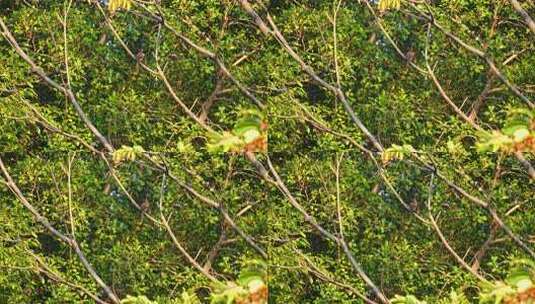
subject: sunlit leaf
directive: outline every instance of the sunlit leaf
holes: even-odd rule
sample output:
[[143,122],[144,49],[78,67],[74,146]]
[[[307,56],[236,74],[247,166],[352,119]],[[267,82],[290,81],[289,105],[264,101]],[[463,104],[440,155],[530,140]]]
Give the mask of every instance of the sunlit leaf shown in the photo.
[[383,11],[385,10],[394,9],[399,9],[401,5],[401,0],[380,0],[379,3],[379,9]]
[[131,0],[110,0],[108,4],[108,9],[110,12],[114,12],[119,9],[123,9],[127,10],[131,8],[132,4]]

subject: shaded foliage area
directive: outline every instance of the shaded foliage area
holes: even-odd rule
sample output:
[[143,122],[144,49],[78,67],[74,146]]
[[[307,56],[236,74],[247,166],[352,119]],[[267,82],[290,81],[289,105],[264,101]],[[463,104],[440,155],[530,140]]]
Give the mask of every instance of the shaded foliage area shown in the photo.
[[[535,131],[533,108],[535,76],[534,38],[527,21],[509,1],[381,1],[253,1],[119,1],[110,9],[98,1],[1,1],[2,40],[0,45],[0,157],[3,169],[0,190],[0,303],[118,303],[114,296],[126,303],[265,302],[265,282],[269,287],[269,303],[347,303],[386,302],[397,295],[413,295],[399,300],[453,303],[477,302],[479,293],[489,290],[480,281],[504,279],[516,259],[534,259],[535,228],[533,159]],[[54,228],[74,242],[63,242],[20,203],[25,198]],[[503,302],[528,294],[513,282]],[[520,7],[534,17],[535,5],[526,0]],[[90,266],[85,265],[75,248],[80,248]],[[104,284],[88,273],[93,268]],[[33,70],[21,51],[35,63]],[[266,265],[261,271],[250,265]]]

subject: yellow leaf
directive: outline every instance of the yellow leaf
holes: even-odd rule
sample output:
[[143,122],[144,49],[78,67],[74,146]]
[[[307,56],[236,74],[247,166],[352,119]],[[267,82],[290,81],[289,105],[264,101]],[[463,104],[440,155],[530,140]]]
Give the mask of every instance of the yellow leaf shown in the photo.
[[130,9],[131,5],[132,5],[131,0],[110,0],[108,4],[108,9],[110,12],[114,12],[119,9],[123,9],[127,10]]

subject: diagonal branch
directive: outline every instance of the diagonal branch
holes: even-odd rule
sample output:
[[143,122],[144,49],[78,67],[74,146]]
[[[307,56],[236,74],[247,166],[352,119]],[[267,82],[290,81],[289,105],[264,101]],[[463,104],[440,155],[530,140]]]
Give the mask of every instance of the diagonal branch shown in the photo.
[[59,84],[46,75],[43,69],[39,66],[25,53],[11,33],[0,16],[0,27],[2,30],[2,34],[4,37],[14,49],[19,56],[30,65],[32,71],[37,75],[51,87],[65,94],[72,104],[81,120],[96,138],[101,142],[108,152],[113,152],[114,148],[102,134],[94,125],[84,112],[72,90],[68,87]]
[[30,251],[27,252],[34,258],[38,265],[35,266],[36,272],[41,273],[45,275],[52,280],[59,283],[64,284],[85,294],[94,300],[97,304],[109,304],[106,302],[97,297],[97,296],[86,288],[80,285],[75,284],[63,278],[57,273],[54,272],[41,258]]
[[510,0],[511,3],[514,8],[517,12],[519,14],[524,18],[527,25],[530,30],[535,34],[535,22],[527,12],[525,11],[517,0]]
[[530,257],[535,259],[535,252],[527,245],[523,242],[521,238],[514,233],[503,221],[492,206],[487,202],[475,196],[470,194],[465,190],[453,182],[448,178],[441,173],[440,173],[438,169],[432,165],[429,164],[423,159],[419,156],[413,153],[413,157],[423,164],[424,167],[431,172],[432,172],[444,182],[451,188],[473,203],[485,209],[493,219],[496,224],[521,248],[527,253]]
[[[270,29],[265,32],[262,29],[262,32],[271,34],[294,60],[298,62],[302,70],[310,76],[317,83],[333,93],[342,103],[346,111],[352,120],[379,152],[385,150],[376,138],[367,128],[357,116],[354,111],[345,94],[341,89],[336,86],[329,83],[317,75],[313,68],[306,63],[304,61],[293,49],[286,40],[270,16],[268,14],[267,19],[270,25]],[[240,3],[244,9],[246,11],[251,15],[259,28],[267,28],[266,24],[258,15],[250,5],[247,0],[239,0]]]
[[[454,111],[457,115],[476,130],[482,132],[487,132],[472,119],[466,115],[463,111],[456,106],[456,105],[450,98],[442,87],[436,76],[434,72],[431,68],[429,63],[428,50],[429,43],[431,34],[431,26],[428,26],[428,32],[426,42],[426,47],[424,53],[425,60],[429,75],[443,98],[446,102]],[[521,152],[517,151],[514,155],[525,168],[527,172],[531,179],[535,180],[535,168],[526,160]]]
[[444,246],[457,261],[457,262],[478,279],[484,282],[488,281],[480,274],[466,263],[455,251],[450,245],[444,236],[437,223],[434,216],[432,214],[432,209],[431,204],[433,193],[433,189],[434,185],[433,184],[434,174],[432,173],[430,181],[428,198],[427,202],[428,214],[430,222],[433,228],[437,234]]
[[431,13],[429,15],[423,12],[414,4],[410,3],[411,6],[426,20],[432,25],[439,30],[448,37],[454,41],[466,50],[480,58],[486,62],[492,72],[516,95],[521,99],[531,108],[535,107],[534,103],[529,99],[520,91],[516,85],[509,81],[503,73],[496,65],[492,59],[483,51],[474,46],[467,43],[451,32],[447,30],[440,24],[437,21]]
[[274,177],[278,188],[287,198],[291,205],[301,213],[306,221],[326,238],[334,242],[341,247],[353,268],[358,274],[373,291],[376,296],[380,299],[380,301],[386,304],[390,302],[382,292],[368,276],[361,266],[356,260],[350,250],[344,238],[338,237],[328,231],[318,224],[314,217],[309,214],[305,209],[295,198],[287,188],[274,168],[268,156],[267,160],[270,171]]
[[114,303],[120,303],[119,299],[111,289],[102,279],[95,270],[94,268],[88,261],[75,239],[71,238],[54,228],[47,218],[41,215],[33,205],[27,200],[14,181],[7,170],[1,158],[0,159],[0,169],[4,176],[8,187],[19,200],[25,208],[29,210],[38,222],[44,226],[49,232],[73,249],[88,272],[95,281],[105,292]]

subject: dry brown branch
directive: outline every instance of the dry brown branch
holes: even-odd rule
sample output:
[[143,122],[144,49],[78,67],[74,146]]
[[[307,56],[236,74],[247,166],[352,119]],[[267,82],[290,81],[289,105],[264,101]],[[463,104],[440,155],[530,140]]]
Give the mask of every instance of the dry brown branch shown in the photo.
[[528,28],[535,34],[535,22],[527,12],[528,11],[524,10],[520,3],[516,0],[510,0],[511,3],[514,8],[517,12],[519,14],[524,18]]
[[[60,129],[54,126],[34,107],[30,104],[24,101],[34,112],[39,119],[38,122],[53,132],[60,133],[68,138],[73,139],[81,143],[99,156],[108,167],[108,172],[113,178],[116,184],[123,193],[128,199],[130,203],[148,219],[157,226],[161,226],[161,222],[152,216],[140,206],[125,187],[116,173],[115,169],[105,156],[104,154],[94,149],[82,139],[76,136],[63,131]],[[209,206],[218,209],[222,214],[229,225],[231,227],[250,245],[263,257],[267,259],[267,254],[253,240],[253,239],[240,229],[229,214],[217,203],[202,195],[172,174],[166,167],[162,167],[159,163],[155,162],[152,158],[148,157],[148,159],[152,164],[156,165],[157,169],[163,172],[168,172],[169,176],[183,188]]]
[[161,221],[162,225],[166,230],[175,245],[175,246],[188,261],[191,265],[199,271],[206,277],[210,280],[214,282],[218,282],[218,280],[204,268],[192,257],[178,240],[169,223],[167,218],[164,215],[163,199],[165,186],[165,175],[163,175],[160,195],[159,208]]
[[204,122],[205,122],[212,107],[218,99],[223,90],[224,86],[223,86],[225,78],[225,75],[219,71],[215,73],[216,80],[214,89],[208,98],[202,103],[201,108],[201,112],[199,115],[199,119]]
[[[267,177],[269,176],[269,174],[265,168],[263,169],[262,170],[263,166],[261,166],[261,162],[259,165],[259,162],[254,162],[254,155],[249,154],[245,155],[249,158],[258,170],[261,175]],[[284,189],[280,189],[282,187],[278,188],[287,196],[289,196],[288,193],[288,191],[284,191]],[[342,247],[344,247],[344,251],[347,252],[349,251],[347,247],[348,246],[343,246],[344,244],[342,243]],[[377,141],[374,145],[379,148],[379,146],[382,150],[382,147]],[[310,219],[310,217],[307,217],[305,214],[305,218],[308,222]],[[319,79],[315,79],[315,80],[320,82],[323,81],[320,77]],[[304,67],[305,71],[310,72],[310,70],[308,69],[306,69],[307,66]],[[350,263],[351,261],[353,266],[354,265],[354,261],[353,259],[352,261],[350,257]],[[279,187],[280,185],[280,183],[276,181],[278,185]],[[293,202],[291,201],[293,200],[289,199],[291,203]],[[272,27],[273,27],[273,23],[271,22]],[[304,211],[302,208],[300,211]],[[280,36],[276,36],[279,38],[280,38]]]
[[475,122],[478,114],[481,108],[485,102],[488,96],[491,92],[492,86],[494,82],[495,76],[495,75],[489,68],[489,70],[486,75],[487,79],[487,81],[484,88],[478,96],[475,102],[473,103],[472,108],[468,116],[470,120]]
[[332,24],[333,26],[333,54],[335,67],[336,83],[338,88],[341,89],[341,82],[340,69],[338,61],[338,57],[337,28],[337,17],[343,0],[339,0],[334,9],[333,10]]
[[[85,115],[69,87],[62,86],[48,77],[31,59],[19,46],[0,18],[0,25],[3,31],[2,33],[18,53],[47,84],[60,91],[66,94],[75,107],[79,115],[86,125],[105,147],[110,152],[114,152],[113,148],[106,138],[97,130]],[[164,222],[160,222],[149,214],[135,200],[122,183],[104,154],[96,150],[78,137],[62,131],[48,122],[35,108],[28,104],[32,109],[50,130],[61,134],[79,141],[93,152],[97,153],[109,167],[110,172],[120,189],[127,197],[133,206],[154,223],[158,225],[163,225],[171,236],[173,242],[191,263],[190,257],[178,241],[174,235],[166,219]],[[242,237],[264,256],[267,256],[264,251],[253,242],[251,238],[242,231],[222,208],[219,208],[226,220]],[[95,279],[99,285],[104,283],[86,260],[81,257],[81,261]],[[160,68],[157,73],[141,62],[137,61],[136,63],[149,73],[163,75],[165,83],[171,87]],[[84,256],[74,239],[61,239],[70,245],[79,256]],[[121,44],[130,56],[134,55],[120,38],[114,28],[110,27],[115,36],[120,40]],[[110,289],[108,288],[110,294],[109,297],[118,304],[118,300]],[[182,102],[177,96],[173,95],[176,102]],[[188,113],[192,118],[197,117],[192,113]],[[182,104],[184,109],[190,110],[186,106]],[[192,263],[195,268],[202,269],[202,267],[197,267]],[[171,88],[170,93],[175,94]],[[67,65],[67,57],[64,57]],[[60,234],[54,234],[59,237]],[[216,208],[220,207],[216,204]],[[210,128],[204,125],[209,130]]]
[[212,248],[207,255],[206,260],[203,265],[203,267],[206,271],[210,271],[211,268],[214,261],[217,257],[220,251],[225,243],[228,239],[227,232],[227,226],[225,225],[225,221],[223,218],[220,225],[221,233],[220,231],[220,236],[218,240],[213,246]]
[[376,15],[375,11],[371,5],[370,6],[369,0],[364,0],[365,3],[368,9],[374,18],[375,21],[381,31],[387,40],[392,46],[400,57],[407,61],[407,64],[411,66],[417,70],[421,73],[425,75],[426,73],[425,69],[420,67],[414,63],[414,58],[409,58],[408,54],[403,52],[400,48],[395,42],[383,25],[381,19]]
[[278,188],[287,198],[291,205],[301,213],[306,221],[326,238],[341,246],[352,267],[368,286],[372,289],[374,293],[382,303],[391,303],[388,299],[368,276],[364,271],[359,263],[357,262],[344,239],[336,236],[328,231],[318,224],[314,217],[309,214],[302,205],[298,203],[281,179],[270,160],[268,156],[267,160],[270,171],[274,178]]
[[535,259],[535,252],[528,246],[523,242],[521,238],[516,235],[503,221],[491,205],[487,202],[475,196],[470,194],[441,173],[440,173],[438,169],[432,165],[429,164],[419,156],[413,153],[413,157],[422,163],[425,168],[431,172],[432,172],[450,187],[465,198],[477,205],[485,209],[500,228],[521,248],[527,253],[530,257]]
[[213,208],[219,209],[225,220],[244,240],[260,254],[263,258],[267,258],[267,253],[255,243],[256,242],[239,227],[228,213],[223,207],[222,204],[218,203],[211,199],[201,194],[193,188],[180,179],[175,176],[167,169],[156,162],[154,162],[160,169],[167,173],[169,177],[181,187],[198,199],[202,202]]
[[[429,62],[428,52],[429,42],[431,38],[431,27],[429,24],[424,55],[429,76],[430,76],[441,95],[446,102],[454,111],[457,115],[476,130],[482,132],[487,132],[482,127],[477,124],[474,120],[469,117],[459,108],[456,105],[449,97],[445,91],[442,87],[436,76],[434,72],[431,68]],[[524,157],[520,151],[516,151],[514,154],[515,156],[524,167],[531,179],[535,180],[535,169]]]
[[[376,167],[379,175],[387,187],[389,191],[393,194],[403,207],[406,210],[415,216],[419,220],[423,223],[427,225],[427,221],[423,218],[410,207],[403,199],[399,193],[394,187],[387,177],[385,170],[379,163],[376,158],[373,152],[367,149],[358,143],[355,139],[348,135],[333,130],[314,117],[304,106],[298,103],[298,106],[300,106],[306,116],[305,120],[310,123],[312,127],[322,132],[326,132],[343,139],[347,141],[352,145],[356,147],[370,158]],[[377,191],[371,191],[375,193]]]
[[341,212],[340,199],[340,167],[343,157],[343,152],[340,156],[336,158],[336,166],[334,171],[335,175],[336,189],[336,202],[337,216],[339,228],[339,232],[340,238],[344,238],[343,228],[343,224]]
[[[483,105],[491,91],[496,75],[492,71],[489,67],[486,76],[487,80],[484,88],[474,103],[472,104],[472,108],[468,116],[474,122],[480,109]],[[494,37],[499,21],[499,11],[502,5],[497,5],[494,11],[493,21],[492,21],[488,37],[488,41]],[[488,48],[488,42],[483,45],[483,49],[485,52]],[[505,65],[508,59],[501,64]]]
[[[185,44],[203,56],[208,58],[214,61],[214,62],[225,76],[232,81],[237,88],[247,97],[255,103],[259,108],[264,109],[265,105],[240,82],[236,79],[228,69],[221,58],[220,58],[214,53],[193,42],[193,41],[181,33],[162,18],[151,11],[142,3],[138,3],[138,6],[145,10],[152,18],[161,24],[178,38]],[[110,22],[108,18],[107,24],[111,26],[111,20]],[[127,46],[124,43],[123,47]]]
[[[305,216],[305,220],[310,223],[314,223],[313,226],[320,231],[323,235],[341,245],[349,259],[352,265],[366,282],[376,293],[379,298],[385,303],[389,303],[388,299],[383,295],[375,285],[362,270],[360,266],[353,257],[346,243],[344,242],[340,242],[337,237],[328,232],[316,223],[314,219],[300,206],[279,178],[276,182],[279,188],[288,198],[293,206],[298,208]],[[253,164],[257,169],[260,175],[264,177],[268,182],[272,182],[267,171],[260,162],[258,162],[252,153],[247,153],[246,156]],[[173,97],[179,104],[184,105],[176,95],[173,89],[167,80],[162,70],[158,66],[158,74],[160,79],[163,80],[168,90]],[[212,131],[212,129],[199,120],[197,116],[184,106],[183,108],[191,118],[208,131]],[[212,201],[199,195],[195,195],[203,201],[207,202]],[[377,147],[383,148],[376,140]],[[187,186],[187,189],[195,191],[191,187]],[[116,31],[112,31],[117,37],[118,35]],[[124,44],[122,44],[125,49],[129,48]],[[271,172],[276,172],[271,166]],[[108,21],[109,26],[112,27],[111,22]],[[340,90],[335,90],[343,95]],[[356,120],[362,125],[358,119]],[[322,81],[319,77],[315,76]],[[104,13],[100,7],[103,14]]]
[[496,233],[499,227],[500,226],[496,225],[494,221],[492,221],[490,227],[489,235],[487,239],[477,252],[475,253],[471,267],[471,269],[477,272],[480,267],[481,262],[483,258],[495,239]]

